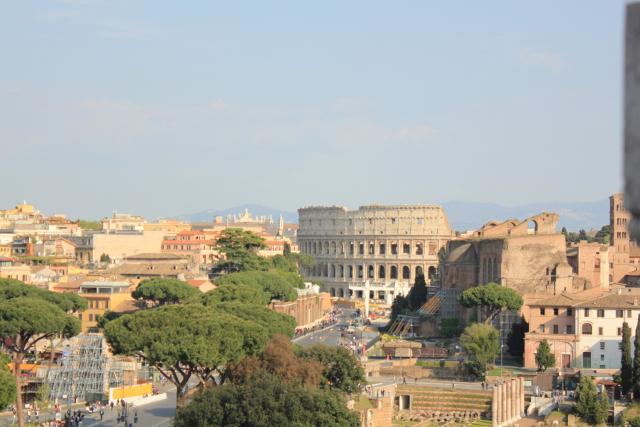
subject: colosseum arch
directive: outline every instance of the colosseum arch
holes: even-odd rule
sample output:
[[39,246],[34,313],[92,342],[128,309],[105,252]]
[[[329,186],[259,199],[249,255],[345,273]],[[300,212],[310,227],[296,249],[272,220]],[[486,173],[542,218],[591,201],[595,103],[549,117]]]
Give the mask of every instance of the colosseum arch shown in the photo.
[[422,266],[416,266],[415,271],[415,277],[417,277],[424,274]]
[[334,264],[331,264],[330,267],[330,277],[335,278],[336,276],[336,269]]
[[343,278],[344,278],[344,269],[343,265],[339,265],[338,268],[338,277]]
[[410,272],[410,267],[405,265],[405,266],[402,267],[402,279],[410,279],[411,271]]
[[334,254],[336,253],[336,244],[335,242],[331,242],[331,253]]
[[398,268],[396,265],[392,265],[390,269],[390,278],[393,279],[398,279]]
[[386,273],[384,264],[379,266],[378,277],[380,279],[385,279],[386,277]]
[[375,270],[374,265],[368,265],[367,270],[367,278],[372,279],[373,279],[375,274]]
[[336,296],[336,292],[335,288],[331,287],[333,288],[330,288],[330,295],[331,297],[335,297]]
[[347,267],[348,273],[348,278],[353,278],[354,276],[353,267],[354,266],[350,265]]
[[338,294],[340,298],[343,298],[344,296],[344,290],[343,288],[339,288],[338,290]]
[[324,250],[325,254],[329,254],[329,242],[324,242]]

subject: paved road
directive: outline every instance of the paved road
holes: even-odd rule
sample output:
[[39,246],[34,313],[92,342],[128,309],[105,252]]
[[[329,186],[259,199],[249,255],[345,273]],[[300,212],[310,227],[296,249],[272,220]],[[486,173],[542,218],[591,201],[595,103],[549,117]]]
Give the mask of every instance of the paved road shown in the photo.
[[[175,414],[176,402],[176,395],[175,390],[167,392],[167,399],[157,402],[148,404],[137,408],[139,419],[133,426],[138,427],[169,427]],[[89,418],[85,418],[83,426],[90,426],[121,427],[127,425],[123,423],[116,423],[116,410],[113,411],[107,410],[103,421],[99,421],[99,416],[96,414]],[[133,413],[130,412],[129,422],[133,424]]]
[[[135,427],[170,427],[171,423],[176,411],[176,394],[175,389],[167,391],[167,399],[146,405],[137,408],[139,417],[138,423],[132,425]],[[129,424],[120,423],[116,423],[117,413],[115,409],[111,411],[107,407],[103,421],[99,421],[99,415],[85,413],[85,417],[83,423],[83,427],[89,426],[122,427]],[[0,419],[0,426],[11,426],[12,416],[5,416]],[[53,413],[41,415],[40,420],[49,420],[53,417]],[[129,422],[133,423],[133,418],[131,415]],[[62,406],[65,411],[67,406]],[[84,407],[76,409],[82,409],[84,412]]]
[[[343,314],[340,318],[338,323],[326,329],[322,330],[294,339],[293,342],[302,346],[305,347],[320,343],[332,346],[338,346],[341,337],[341,333],[339,329],[340,326],[346,326],[349,320],[354,318],[352,316],[353,310],[343,310]],[[363,342],[368,343],[377,337],[380,334],[377,332],[363,332]]]

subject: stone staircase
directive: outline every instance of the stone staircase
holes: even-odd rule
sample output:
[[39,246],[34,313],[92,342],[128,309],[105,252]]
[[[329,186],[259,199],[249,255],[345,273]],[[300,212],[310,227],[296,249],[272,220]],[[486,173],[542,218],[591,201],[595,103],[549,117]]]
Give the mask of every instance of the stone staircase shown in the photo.
[[399,385],[396,391],[396,396],[407,395],[411,395],[411,411],[439,411],[443,412],[458,411],[467,411],[474,410],[483,413],[489,413],[491,409],[491,404],[492,396],[491,392],[471,390],[449,390],[419,386]]

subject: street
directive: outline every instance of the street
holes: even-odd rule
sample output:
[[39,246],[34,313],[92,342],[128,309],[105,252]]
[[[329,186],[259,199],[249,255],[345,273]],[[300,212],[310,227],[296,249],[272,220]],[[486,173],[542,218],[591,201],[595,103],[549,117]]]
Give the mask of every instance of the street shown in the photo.
[[[130,413],[128,422],[135,427],[169,427],[176,412],[176,394],[175,389],[167,392],[167,399],[135,408]],[[84,419],[83,426],[124,426],[129,424],[120,423],[116,423],[116,418],[117,414],[115,409],[112,411],[107,408],[103,422],[99,421],[99,414],[90,415]],[[137,409],[139,418],[137,423],[133,424],[133,412]]]
[[[353,310],[344,309],[342,314],[336,324],[325,329],[314,332],[292,340],[296,344],[306,347],[316,344],[324,344],[330,346],[336,346],[340,343],[341,334],[340,327],[348,325],[349,320],[353,319]],[[367,344],[377,337],[380,333],[376,332],[363,332],[363,342]]]

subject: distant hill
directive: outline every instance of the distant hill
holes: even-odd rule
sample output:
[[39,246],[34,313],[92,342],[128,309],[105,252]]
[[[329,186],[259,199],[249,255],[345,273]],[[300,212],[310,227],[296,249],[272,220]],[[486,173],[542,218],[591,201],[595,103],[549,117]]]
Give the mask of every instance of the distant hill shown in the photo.
[[[505,220],[510,218],[523,219],[545,211],[554,212],[560,215],[558,230],[565,226],[570,231],[597,229],[609,223],[609,203],[608,198],[592,202],[561,202],[535,203],[521,206],[509,207],[493,203],[451,201],[442,203],[450,223],[455,230],[461,231],[475,229],[492,220]],[[298,223],[298,212],[285,211],[278,209],[255,204],[246,204],[224,209],[210,209],[194,213],[181,215],[175,218],[190,222],[211,222],[215,216],[224,216],[242,213],[246,208],[254,216],[271,215],[276,222],[280,215],[283,215],[285,222],[292,223]]]
[[176,216],[175,218],[185,221],[192,222],[212,222],[215,216],[221,216],[225,218],[229,215],[237,215],[243,213],[247,209],[254,217],[261,216],[267,216],[272,215],[274,222],[278,222],[280,214],[282,214],[285,222],[290,223],[298,223],[298,216],[297,212],[290,212],[254,204],[245,204],[239,206],[223,209],[210,209],[194,213]]

